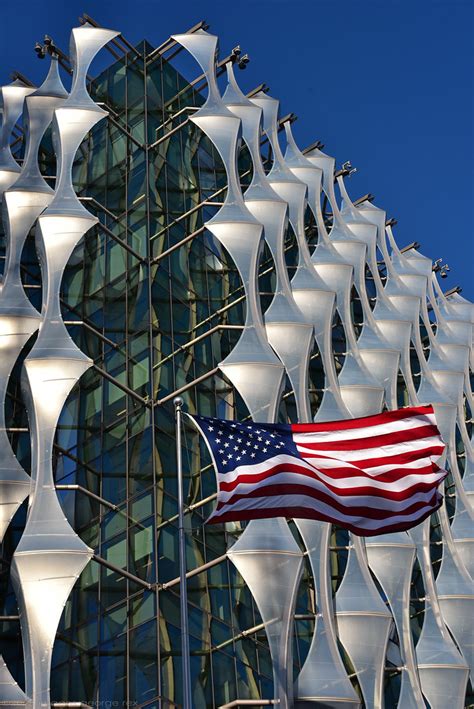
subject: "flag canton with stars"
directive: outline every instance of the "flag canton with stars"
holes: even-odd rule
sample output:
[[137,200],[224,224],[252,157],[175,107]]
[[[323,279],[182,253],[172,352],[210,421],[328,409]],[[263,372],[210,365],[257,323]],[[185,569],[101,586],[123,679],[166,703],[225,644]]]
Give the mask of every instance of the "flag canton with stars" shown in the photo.
[[251,465],[261,463],[277,455],[284,454],[298,456],[297,450],[292,438],[290,425],[245,423],[196,416],[194,418],[208,442],[219,472],[226,473],[241,465]]

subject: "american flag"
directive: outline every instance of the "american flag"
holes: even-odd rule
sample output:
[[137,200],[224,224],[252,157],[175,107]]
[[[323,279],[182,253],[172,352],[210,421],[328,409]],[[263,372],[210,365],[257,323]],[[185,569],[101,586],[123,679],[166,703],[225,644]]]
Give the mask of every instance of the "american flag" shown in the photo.
[[400,409],[362,418],[315,424],[277,424],[245,423],[198,416],[191,417],[204,437],[212,456],[218,483],[217,505],[207,523],[214,523],[275,517],[315,519],[337,524],[363,537],[409,529],[438,509],[443,499],[437,488],[448,473],[435,465],[445,448],[438,430],[432,405]]

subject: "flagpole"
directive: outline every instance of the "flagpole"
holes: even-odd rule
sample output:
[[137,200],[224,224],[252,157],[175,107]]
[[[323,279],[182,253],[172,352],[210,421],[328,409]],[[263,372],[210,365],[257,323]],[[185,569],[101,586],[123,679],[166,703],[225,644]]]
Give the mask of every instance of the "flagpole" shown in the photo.
[[191,683],[189,637],[187,597],[186,560],[186,546],[185,541],[183,488],[182,452],[181,447],[182,415],[182,407],[185,401],[180,397],[174,397],[173,402],[175,409],[176,435],[176,454],[178,485],[178,525],[179,559],[180,597],[181,631],[181,641],[183,684],[183,709],[192,709]]

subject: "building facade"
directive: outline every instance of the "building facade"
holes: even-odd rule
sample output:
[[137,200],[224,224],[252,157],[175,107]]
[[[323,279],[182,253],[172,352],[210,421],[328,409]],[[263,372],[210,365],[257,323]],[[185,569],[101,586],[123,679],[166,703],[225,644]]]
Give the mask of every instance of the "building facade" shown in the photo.
[[[239,54],[217,61],[217,39],[199,26],[154,48],[145,42],[133,48],[117,33],[86,24],[72,31],[69,58],[59,52],[61,64],[73,75],[69,92],[63,88],[54,51],[46,80],[38,90],[19,81],[0,89],[1,124],[0,178],[4,231],[3,276],[0,288],[0,505],[2,532],[0,706],[81,704],[92,706],[179,707],[183,701],[174,397],[180,395],[188,412],[230,419],[264,421],[324,421],[367,415],[400,406],[433,403],[446,447],[445,505],[432,518],[409,532],[362,539],[330,524],[284,519],[206,526],[217,490],[210,458],[196,432],[186,426],[183,444],[188,610],[193,706],[370,707],[464,707],[472,705],[474,535],[472,517],[474,481],[471,384],[473,306],[457,293],[443,294],[437,279],[438,267],[414,248],[399,250],[385,213],[367,198],[352,201],[344,185],[351,167],[336,171],[334,160],[315,146],[301,152],[292,137],[291,116],[280,120],[277,102],[260,87],[245,97],[233,73]],[[184,79],[172,63],[178,51],[188,51],[196,61],[196,79]],[[106,45],[113,55],[110,67],[93,80],[87,74],[94,55]]]

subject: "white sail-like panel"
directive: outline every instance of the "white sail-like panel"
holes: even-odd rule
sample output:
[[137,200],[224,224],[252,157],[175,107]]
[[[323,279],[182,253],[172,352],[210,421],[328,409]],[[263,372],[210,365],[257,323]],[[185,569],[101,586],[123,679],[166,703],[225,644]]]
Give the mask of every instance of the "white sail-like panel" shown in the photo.
[[[75,70],[70,97],[53,114],[53,142],[57,157],[58,171],[55,194],[45,212],[39,217],[36,230],[36,242],[42,273],[44,293],[39,336],[24,363],[22,383],[31,430],[32,484],[26,525],[13,557],[12,577],[19,605],[25,661],[26,694],[31,698],[32,707],[38,709],[50,706],[49,689],[52,652],[58,624],[66,601],[79,575],[92,556],[92,551],[78,536],[65,517],[56,494],[53,470],[53,443],[58,419],[69,392],[93,362],[78,349],[68,334],[61,316],[59,293],[64,270],[75,245],[97,220],[81,206],[72,186],[72,168],[75,152],[86,134],[105,114],[84,92],[86,72],[95,55],[117,32],[89,27],[73,30],[71,45]],[[40,182],[39,178],[33,174],[32,179]]]
[[[189,50],[206,74],[209,91],[207,101],[190,119],[205,132],[220,154],[227,173],[228,190],[224,204],[213,218],[205,224],[207,228],[229,252],[237,268],[243,284],[246,298],[246,317],[243,332],[237,344],[228,356],[219,366],[243,397],[254,420],[274,420],[281,393],[284,368],[268,343],[257,291],[257,271],[263,236],[263,226],[248,207],[242,195],[237,170],[237,155],[241,126],[241,120],[225,106],[217,87],[215,76],[215,59],[217,48],[217,38],[203,31],[174,37]],[[292,636],[294,605],[302,568],[302,554],[284,519],[252,521],[227,553],[251,590],[264,624],[272,657],[275,699],[281,707],[291,708],[292,704]]]

